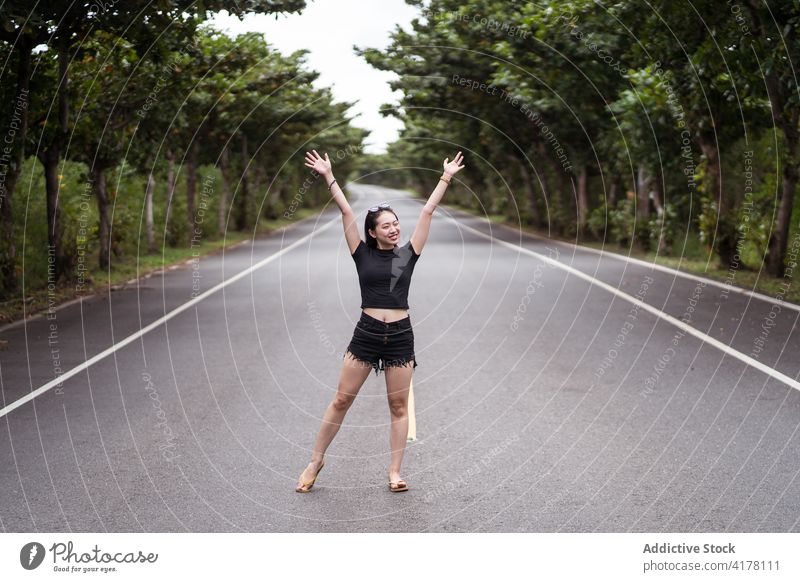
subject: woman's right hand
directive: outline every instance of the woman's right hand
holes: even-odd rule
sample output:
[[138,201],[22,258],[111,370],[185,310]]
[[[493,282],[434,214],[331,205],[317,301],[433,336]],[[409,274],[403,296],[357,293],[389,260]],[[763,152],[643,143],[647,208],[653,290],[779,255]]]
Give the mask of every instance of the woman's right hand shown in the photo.
[[452,161],[448,161],[448,158],[445,158],[443,164],[444,175],[445,174],[451,177],[455,175],[459,171],[464,168],[464,165],[460,163],[463,161],[463,156],[460,150]]
[[306,151],[305,166],[311,168],[320,175],[327,176],[332,174],[332,165],[326,152],[324,155],[324,159],[314,150],[312,150],[313,155]]

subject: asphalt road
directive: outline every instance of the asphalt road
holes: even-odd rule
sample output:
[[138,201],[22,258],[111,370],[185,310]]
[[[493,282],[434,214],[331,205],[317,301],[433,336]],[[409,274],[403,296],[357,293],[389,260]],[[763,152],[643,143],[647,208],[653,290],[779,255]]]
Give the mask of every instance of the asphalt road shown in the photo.
[[[369,376],[327,455],[326,464],[311,494],[299,496],[293,488],[307,461],[322,413],[334,393],[344,351],[360,313],[358,282],[335,207],[276,234],[60,309],[52,315],[0,330],[9,347],[0,353],[3,408],[112,347],[232,276],[246,274],[177,313],[62,382],[0,416],[0,527],[7,532],[337,531],[646,532],[800,532],[800,391],[781,377],[797,380],[800,369],[799,311],[611,257],[535,238],[441,207],[417,266],[409,297],[419,365],[413,379],[417,437],[407,448],[402,471],[411,491],[393,495],[387,488],[389,414],[383,377]],[[376,202],[391,200],[400,214],[403,242],[410,236],[422,204],[405,193],[372,186],[352,187],[352,204],[359,214]],[[661,313],[677,318],[689,312],[690,325],[721,345],[682,332]],[[766,366],[760,370],[718,347],[724,344]],[[624,297],[635,295],[654,310],[639,308]]]

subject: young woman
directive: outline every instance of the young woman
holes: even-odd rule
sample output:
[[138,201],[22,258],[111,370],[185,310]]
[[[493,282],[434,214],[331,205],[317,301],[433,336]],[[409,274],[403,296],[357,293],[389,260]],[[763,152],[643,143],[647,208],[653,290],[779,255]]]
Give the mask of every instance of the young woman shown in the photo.
[[408,310],[407,296],[414,267],[427,239],[433,214],[453,176],[463,168],[461,151],[451,162],[446,157],[443,163],[443,174],[422,210],[415,229],[408,242],[400,246],[400,220],[387,203],[368,209],[364,227],[366,242],[360,239],[353,211],[333,176],[331,163],[326,152],[324,159],[313,149],[313,154],[306,152],[306,166],[323,176],[342,214],[345,237],[357,269],[362,299],[362,313],[344,357],[336,394],[325,411],[310,462],[299,478],[295,491],[304,493],[310,491],[324,463],[324,454],[336,434],[348,410],[371,370],[384,371],[391,416],[390,442],[391,456],[388,479],[390,492],[408,491],[407,483],[399,476],[408,432],[407,400],[413,370],[417,365],[414,349],[414,338]]

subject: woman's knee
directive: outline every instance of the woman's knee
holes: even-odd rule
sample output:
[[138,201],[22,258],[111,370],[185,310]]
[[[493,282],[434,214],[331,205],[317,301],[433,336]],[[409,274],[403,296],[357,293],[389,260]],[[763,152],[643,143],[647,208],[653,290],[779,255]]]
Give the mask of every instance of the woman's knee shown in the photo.
[[337,393],[334,397],[331,404],[334,409],[341,412],[343,411],[347,411],[354,401],[355,397],[351,395],[341,393]]
[[389,404],[390,411],[393,417],[402,417],[406,416],[407,412],[407,399],[390,399]]

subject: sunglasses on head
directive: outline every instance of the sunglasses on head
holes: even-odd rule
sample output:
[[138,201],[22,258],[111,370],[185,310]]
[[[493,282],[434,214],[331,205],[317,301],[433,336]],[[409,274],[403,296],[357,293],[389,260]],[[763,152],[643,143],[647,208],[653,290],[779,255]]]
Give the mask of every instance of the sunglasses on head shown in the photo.
[[381,209],[386,209],[390,208],[390,204],[386,203],[382,203],[382,204],[369,208],[369,212],[373,212],[373,213],[378,211]]

